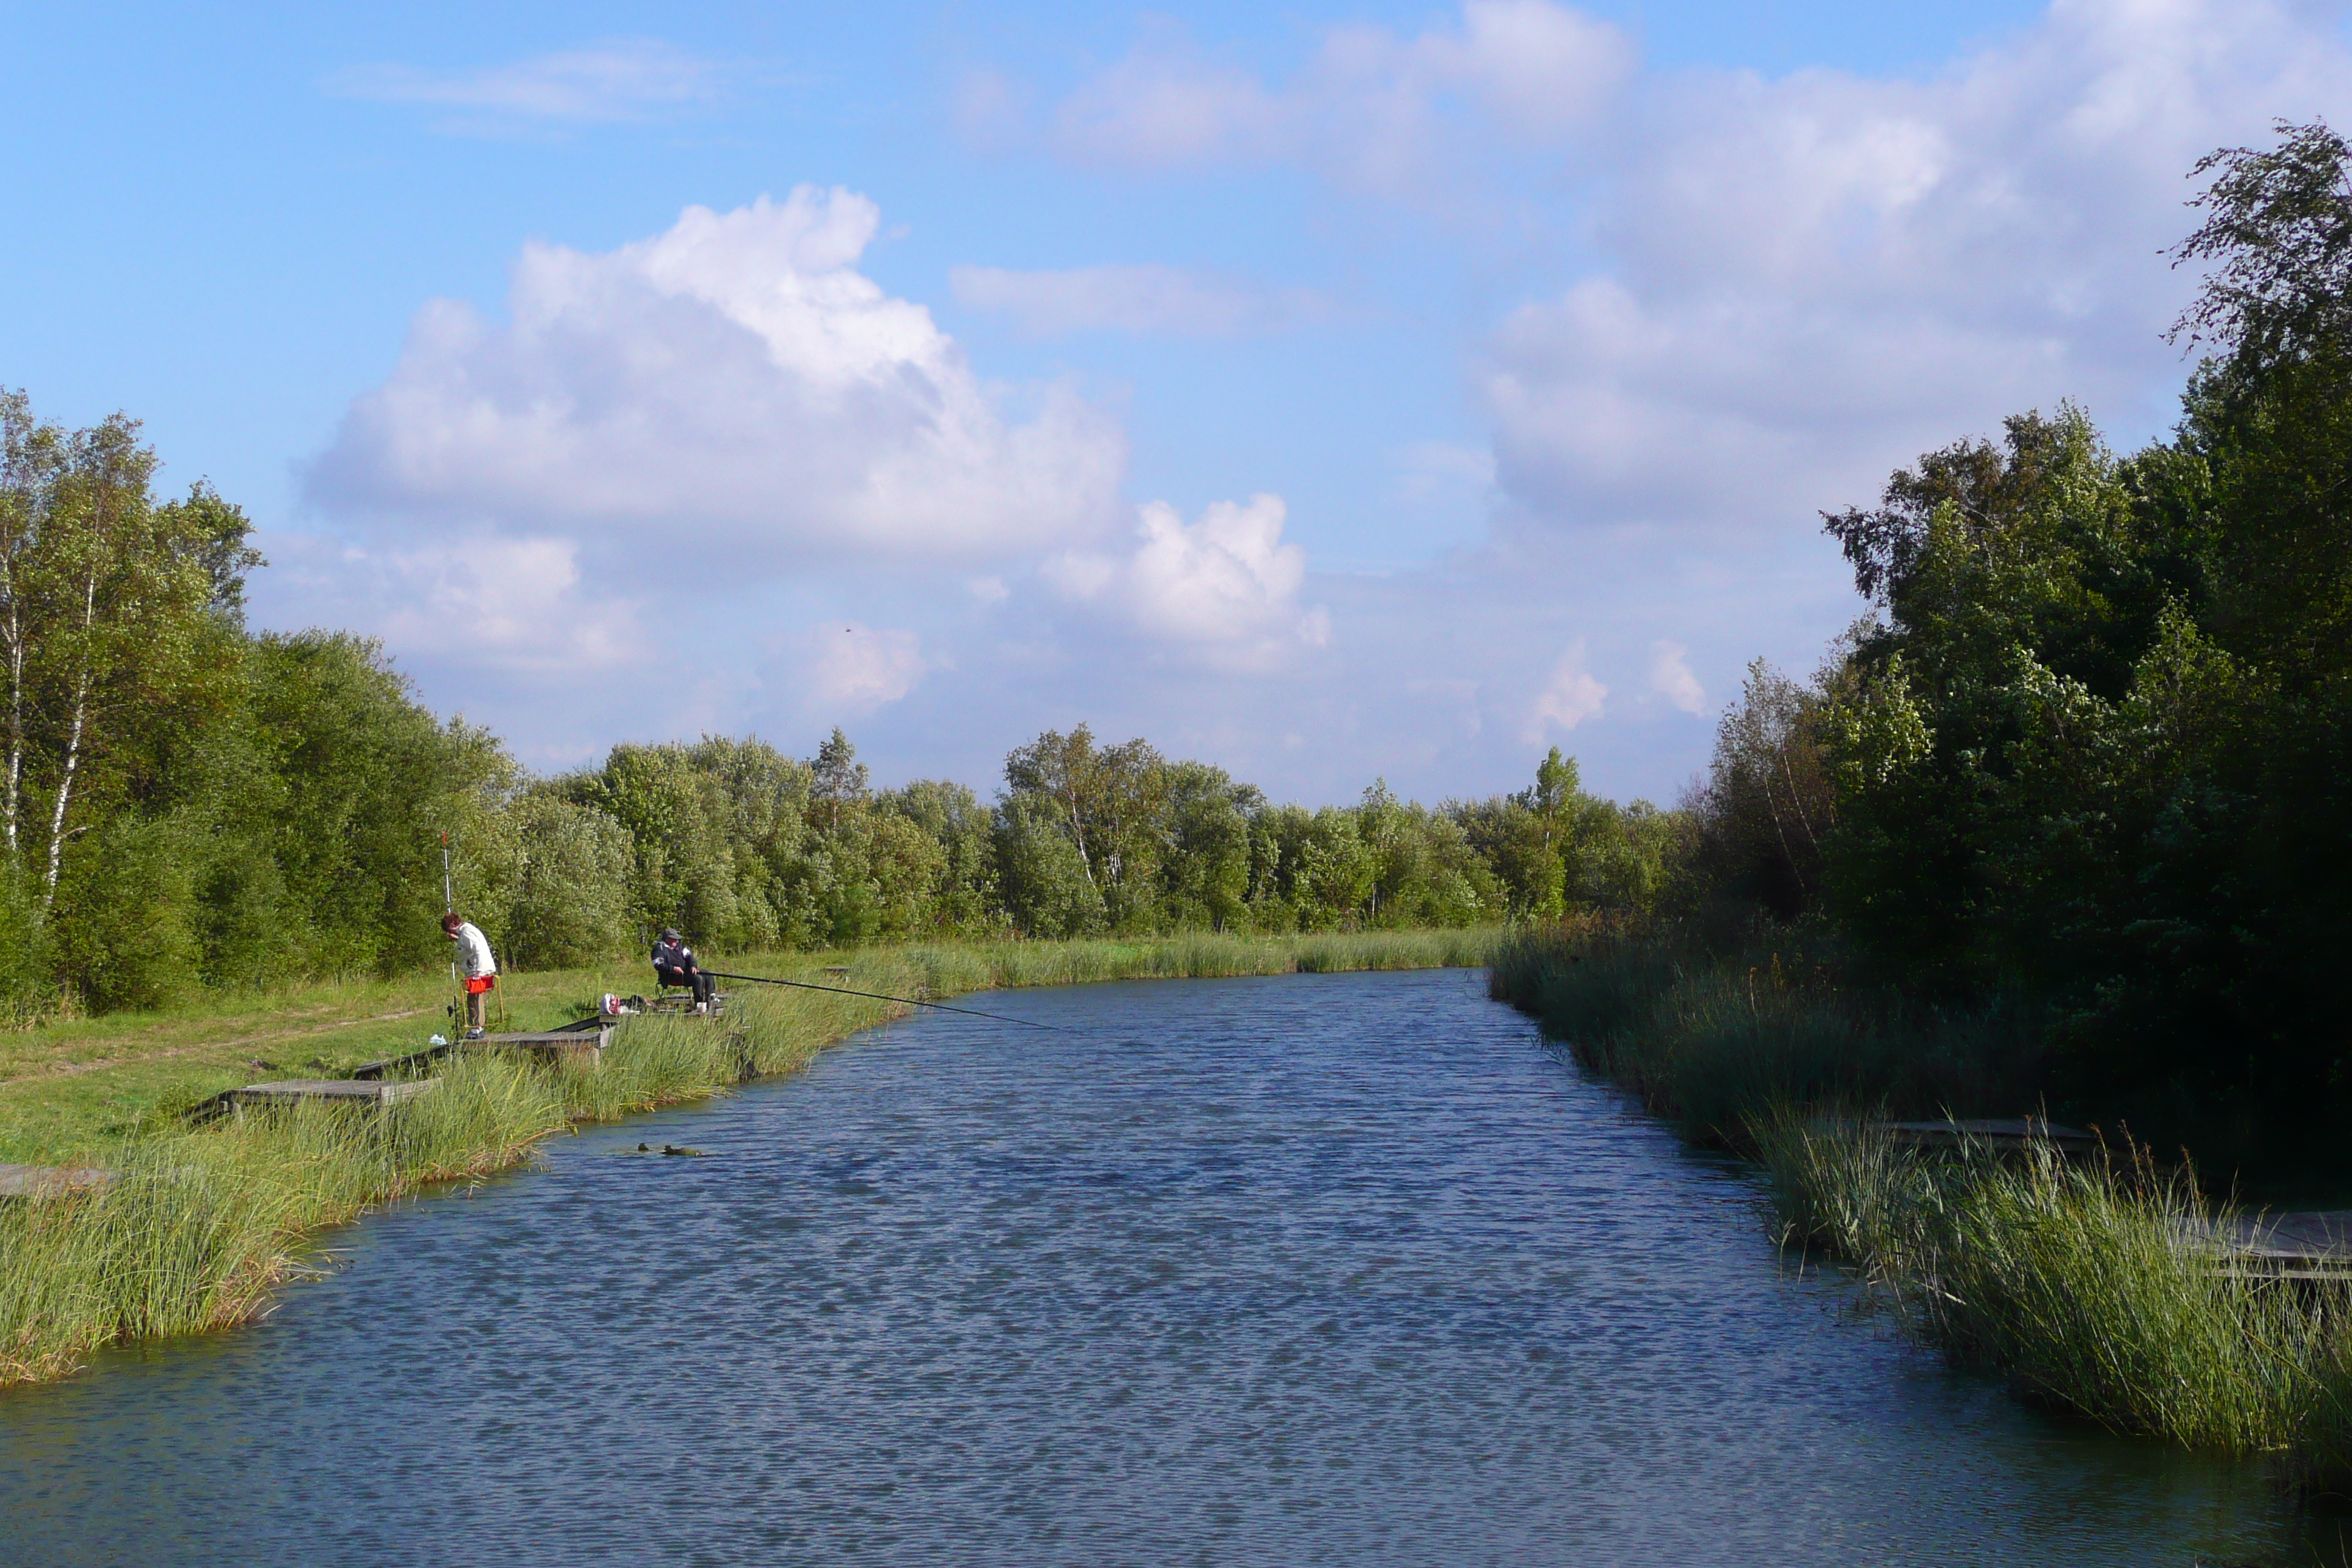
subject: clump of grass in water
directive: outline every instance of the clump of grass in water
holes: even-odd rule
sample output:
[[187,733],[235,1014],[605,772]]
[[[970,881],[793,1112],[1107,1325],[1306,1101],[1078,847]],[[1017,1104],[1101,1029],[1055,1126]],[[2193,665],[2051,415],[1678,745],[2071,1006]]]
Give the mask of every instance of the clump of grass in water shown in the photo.
[[485,1055],[451,1062],[436,1091],[382,1114],[317,1105],[254,1111],[210,1129],[146,1131],[109,1156],[112,1182],[49,1200],[0,1205],[0,1384],[60,1375],[110,1342],[228,1327],[262,1310],[275,1287],[297,1270],[305,1237],[432,1183],[487,1175],[523,1159],[532,1143],[569,1121],[570,1110],[559,1086],[527,1066]]
[[1780,1111],[1753,1123],[1754,1140],[1790,1230],[1853,1262],[1915,1332],[1960,1363],[2001,1373],[2022,1395],[2120,1432],[2235,1455],[2344,1449],[2329,1434],[2347,1428],[2336,1412],[2350,1410],[2339,1299],[2230,1267],[2205,1237],[2236,1221],[2231,1207],[2208,1208],[2189,1169],[2159,1170],[2141,1149],[2075,1163],[2045,1143],[2011,1152],[1973,1141],[1948,1158],[1907,1149],[1865,1121]]

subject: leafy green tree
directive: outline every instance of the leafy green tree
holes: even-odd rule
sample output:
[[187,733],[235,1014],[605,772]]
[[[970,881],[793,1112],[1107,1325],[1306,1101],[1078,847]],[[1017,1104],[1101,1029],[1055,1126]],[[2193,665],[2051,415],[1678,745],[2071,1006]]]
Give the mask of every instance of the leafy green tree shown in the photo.
[[1519,798],[1494,798],[1482,802],[1454,802],[1446,808],[1470,845],[1491,869],[1500,886],[1507,916],[1514,920],[1556,920],[1566,910],[1566,868],[1558,825]]
[[32,528],[10,574],[26,607],[28,713],[46,742],[48,805],[41,896],[45,910],[54,907],[68,841],[76,835],[77,796],[94,793],[88,771],[106,768],[140,724],[140,710],[165,704],[204,674],[205,613],[215,591],[193,515],[185,509],[157,509],[149,494],[156,457],[138,441],[138,424],[121,415],[66,438],[44,494],[31,506]]
[[1106,905],[1084,855],[1071,836],[1064,805],[1039,791],[1010,794],[999,810],[996,836],[997,879],[1009,915],[1019,930],[1033,936],[1068,938],[1096,933],[1106,926]]
[[1166,922],[1175,929],[1245,930],[1250,926],[1251,818],[1265,806],[1262,795],[1252,786],[1236,784],[1224,771],[1195,762],[1169,763],[1161,778],[1165,846],[1158,858],[1160,881],[1158,902]]
[[566,800],[556,791],[543,787],[522,790],[493,819],[504,840],[497,908],[502,962],[522,969],[583,966],[611,959],[637,948],[639,933],[631,922],[628,879],[632,858],[629,837],[621,824],[600,811]]
[[943,935],[981,935],[1001,931],[1004,926],[996,883],[997,868],[992,816],[969,787],[947,782],[919,780],[877,797],[877,808],[899,815],[940,848],[925,914],[916,927]]
[[1836,825],[1836,792],[1821,741],[1822,698],[1818,690],[1790,679],[1759,658],[1749,665],[1740,699],[1722,715],[1707,775],[1685,804],[1694,829],[1684,868],[1698,904],[1759,908],[1776,919],[1792,920],[1818,907],[1824,885],[1824,847]]
[[1048,803],[1059,827],[1080,855],[1087,879],[1102,899],[1105,919],[1118,931],[1150,930],[1156,920],[1157,878],[1167,782],[1165,761],[1141,739],[1098,748],[1088,727],[1082,723],[1066,735],[1050,731],[1007,756],[1005,774],[1008,795]]

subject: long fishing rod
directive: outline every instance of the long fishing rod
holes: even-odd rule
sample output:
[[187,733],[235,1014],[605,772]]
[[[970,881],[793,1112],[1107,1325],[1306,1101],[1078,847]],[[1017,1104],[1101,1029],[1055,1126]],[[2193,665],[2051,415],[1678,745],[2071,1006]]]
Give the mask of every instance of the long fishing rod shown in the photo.
[[703,973],[713,978],[792,987],[925,1007],[1057,1032],[1067,1032],[1065,1026],[914,998],[896,996],[795,981],[704,970]]

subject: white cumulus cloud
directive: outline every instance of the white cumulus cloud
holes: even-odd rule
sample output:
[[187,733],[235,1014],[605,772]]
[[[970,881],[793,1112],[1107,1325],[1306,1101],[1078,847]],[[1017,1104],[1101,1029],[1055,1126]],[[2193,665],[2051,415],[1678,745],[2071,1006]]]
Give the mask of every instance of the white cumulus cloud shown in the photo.
[[1528,744],[1543,744],[1555,727],[1562,733],[1574,731],[1580,723],[1601,715],[1610,689],[1588,672],[1586,643],[1580,637],[1559,659],[1548,682],[1538,694],[1521,735]]
[[931,666],[923,654],[919,635],[911,630],[871,628],[853,624],[823,626],[814,635],[817,654],[811,680],[811,692],[821,705],[864,713],[905,698]]
[[951,268],[950,285],[959,302],[971,309],[1006,313],[1031,337],[1051,337],[1079,331],[1109,330],[1141,334],[1221,336],[1280,330],[1325,319],[1330,309],[1323,297],[1308,289],[1273,289],[1245,281],[1160,264],[1095,266],[1055,270],[1019,270],[968,266]]
[[1328,613],[1298,604],[1307,562],[1303,547],[1281,542],[1287,506],[1278,495],[1257,494],[1245,503],[1214,502],[1189,527],[1173,507],[1155,501],[1139,509],[1138,547],[1124,559],[1099,552],[1070,552],[1047,563],[1047,578],[1069,598],[1094,606],[1137,636],[1189,653],[1203,663],[1236,669],[1263,668],[1302,648],[1322,647],[1329,638]]
[[543,537],[479,539],[460,552],[431,544],[338,544],[303,534],[272,533],[266,540],[274,567],[266,585],[278,598],[299,597],[312,618],[382,637],[413,661],[493,671],[529,689],[601,677],[645,657],[648,645],[645,628],[632,605],[596,590],[583,572],[578,547],[570,541]]
[[1537,144],[1592,123],[1612,100],[1635,63],[1632,42],[1613,25],[1550,0],[1467,0],[1457,26],[1403,37],[1382,26],[1358,24],[1330,28],[1297,78],[1279,84],[1204,55],[1164,26],[1060,104],[1052,132],[1055,147],[1071,162],[1125,167],[1160,168],[1229,163],[1303,163],[1360,187],[1395,194],[1423,189],[1442,173],[1446,155],[1499,134]]
[[1700,712],[1706,702],[1704,689],[1686,662],[1687,648],[1673,641],[1662,639],[1653,644],[1653,658],[1649,679],[1650,691],[1678,710],[1694,714]]
[[1474,378],[1493,419],[1500,483],[1540,519],[1574,522],[1790,520],[1874,496],[1889,468],[1928,448],[1995,428],[2000,416],[2072,396],[2108,421],[2153,425],[2182,367],[2159,334],[2195,283],[2160,255],[2188,229],[2186,172],[2210,147],[2264,138],[2269,119],[2352,108],[2352,52],[2311,6],[2265,0],[2062,0],[2012,40],[1923,79],[1873,79],[1816,68],[1769,80],[1748,72],[1688,72],[1647,83],[1591,226],[1610,258],[1605,269],[1514,311],[1494,334]]
[[1027,419],[1011,418],[923,306],[891,297],[854,268],[879,224],[875,204],[848,191],[800,186],[782,204],[764,198],[728,213],[690,206],[668,232],[602,254],[534,243],[515,264],[506,323],[488,322],[463,302],[437,300],[421,310],[391,379],[356,401],[307,479],[310,497],[332,513],[388,513],[588,535],[710,552],[730,569],[759,572],[805,557],[984,557],[1059,545],[1095,533],[1113,514],[1125,444],[1116,422],[1058,386],[1042,389]]

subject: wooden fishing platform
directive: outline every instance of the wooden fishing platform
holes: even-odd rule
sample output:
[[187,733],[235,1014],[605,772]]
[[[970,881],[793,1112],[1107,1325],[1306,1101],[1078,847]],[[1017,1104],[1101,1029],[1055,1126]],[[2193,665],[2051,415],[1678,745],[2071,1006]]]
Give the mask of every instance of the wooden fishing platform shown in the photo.
[[643,1016],[700,1017],[718,1017],[725,1014],[729,994],[725,992],[714,992],[708,1014],[697,1014],[691,994],[667,993],[646,999],[642,1011]]
[[2184,1241],[2194,1249],[2212,1254],[2224,1274],[2310,1283],[2352,1284],[2352,1210],[2242,1214],[2227,1221],[2187,1221],[2180,1226]]
[[115,1180],[115,1172],[95,1167],[44,1166],[0,1163],[0,1201],[16,1200],[37,1201],[104,1188]]
[[491,1034],[472,1039],[460,1038],[408,1054],[362,1064],[352,1070],[353,1081],[382,1080],[395,1072],[422,1066],[461,1050],[478,1048],[523,1051],[551,1066],[568,1061],[592,1067],[600,1064],[603,1050],[610,1042],[615,1025],[603,1019],[590,1019],[552,1031]]
[[222,1107],[235,1112],[256,1107],[286,1107],[305,1104],[331,1104],[381,1110],[420,1097],[438,1087],[437,1079],[397,1082],[316,1079],[284,1080],[251,1085],[226,1091],[216,1099]]
[[1955,1151],[1975,1144],[2002,1151],[2021,1150],[2038,1145],[2052,1147],[2064,1153],[2086,1153],[2096,1148],[2099,1141],[2090,1132],[2035,1117],[2011,1119],[1981,1119],[1883,1123],[1878,1127],[1899,1143],[1921,1150]]

